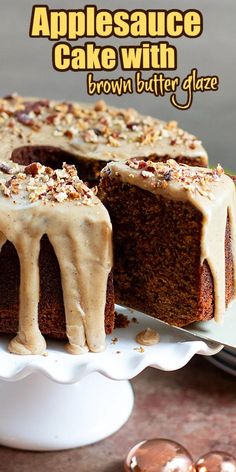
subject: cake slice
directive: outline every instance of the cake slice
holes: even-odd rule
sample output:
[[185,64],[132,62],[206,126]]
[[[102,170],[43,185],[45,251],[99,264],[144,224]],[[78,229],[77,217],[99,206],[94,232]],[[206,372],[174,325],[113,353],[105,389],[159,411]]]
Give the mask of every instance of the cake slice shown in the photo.
[[0,243],[2,248],[0,256],[0,333],[17,333],[16,337],[10,341],[9,350],[17,354],[40,354],[45,351],[46,345],[43,334],[62,339],[68,338],[68,352],[79,354],[87,351],[100,352],[105,348],[105,332],[111,332],[114,322],[114,307],[113,286],[111,273],[112,265],[112,230],[109,216],[106,209],[94,193],[79,179],[75,166],[64,164],[62,169],[54,170],[37,163],[33,163],[26,167],[15,164],[11,165],[0,163]]
[[213,170],[205,168],[191,167],[169,160],[165,163],[156,163],[131,159],[124,163],[109,163],[102,172],[100,190],[102,200],[110,215],[113,227],[114,249],[114,275],[115,295],[117,303],[136,309],[176,326],[183,326],[196,321],[212,319],[220,320],[226,308],[235,295],[236,261],[235,253],[236,237],[236,209],[234,184],[219,165]]

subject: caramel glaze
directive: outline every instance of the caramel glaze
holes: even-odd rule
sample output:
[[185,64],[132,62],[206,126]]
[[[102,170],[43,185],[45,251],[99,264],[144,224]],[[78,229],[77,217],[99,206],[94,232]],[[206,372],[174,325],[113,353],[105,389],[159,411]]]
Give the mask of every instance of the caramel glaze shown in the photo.
[[15,150],[27,146],[50,146],[69,154],[78,160],[105,163],[111,161],[118,161],[133,157],[146,158],[157,155],[160,159],[168,156],[173,159],[184,158],[204,166],[208,164],[208,156],[200,141],[193,135],[181,129],[175,121],[166,122],[152,117],[139,114],[136,110],[130,108],[124,109],[111,107],[101,100],[92,106],[87,104],[62,102],[42,99],[21,97],[22,96],[14,95],[0,99],[0,128],[1,150],[1,161],[10,159]]
[[[20,264],[20,289],[19,328],[17,336],[9,342],[9,351],[16,354],[42,354],[46,348],[46,342],[39,329],[38,320],[39,286],[39,267],[38,263],[41,237],[46,233],[53,247],[60,266],[66,321],[66,331],[68,339],[67,349],[70,353],[81,354],[88,351],[99,352],[103,351],[105,347],[104,313],[105,309],[107,281],[112,265],[112,231],[109,216],[105,208],[97,197],[89,190],[89,199],[77,198],[73,200],[59,201],[36,199],[30,202],[27,188],[32,180],[33,176],[25,176],[17,193],[6,196],[2,191],[0,197],[0,242],[1,248],[7,240],[13,243],[18,253]],[[1,173],[1,184],[5,190],[9,188],[6,177]],[[81,182],[77,177],[76,183]]]

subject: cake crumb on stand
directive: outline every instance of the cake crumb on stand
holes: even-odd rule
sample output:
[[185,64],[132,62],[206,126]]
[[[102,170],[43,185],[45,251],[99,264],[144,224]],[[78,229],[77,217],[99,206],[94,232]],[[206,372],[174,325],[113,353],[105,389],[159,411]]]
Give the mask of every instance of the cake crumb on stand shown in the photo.
[[125,328],[129,326],[130,320],[129,321],[128,316],[122,313],[119,313],[115,312],[115,328]]
[[138,349],[138,347],[133,348],[134,351],[138,351],[140,353],[144,353],[145,351],[143,347],[141,345]]

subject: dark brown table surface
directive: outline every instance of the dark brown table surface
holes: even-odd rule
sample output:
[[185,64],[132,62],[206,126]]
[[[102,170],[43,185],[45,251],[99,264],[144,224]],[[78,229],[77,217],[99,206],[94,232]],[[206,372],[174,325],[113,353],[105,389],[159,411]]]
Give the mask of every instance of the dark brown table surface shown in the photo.
[[211,449],[221,449],[235,454],[236,448],[236,379],[222,372],[200,357],[195,357],[186,367],[179,371],[168,373],[161,372],[153,369],[148,369],[134,379],[132,383],[135,391],[135,406],[131,417],[127,423],[120,431],[109,438],[97,444],[83,448],[57,452],[38,453],[21,451],[0,447],[0,472],[122,472],[123,459],[129,448],[137,442],[145,438],[162,437],[173,439],[183,444],[190,451],[195,458]]

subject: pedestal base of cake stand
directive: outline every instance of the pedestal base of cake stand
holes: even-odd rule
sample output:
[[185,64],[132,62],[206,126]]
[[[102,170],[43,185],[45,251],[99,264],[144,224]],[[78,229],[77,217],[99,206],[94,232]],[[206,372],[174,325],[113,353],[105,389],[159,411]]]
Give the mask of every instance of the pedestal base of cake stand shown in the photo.
[[[109,436],[120,428],[128,419],[133,407],[133,392],[128,380],[133,378],[149,366],[168,371],[179,369],[188,363],[195,354],[214,355],[222,349],[221,345],[204,342],[189,334],[170,327],[141,313],[117,306],[116,311],[129,317],[129,323],[126,329],[116,329],[112,335],[107,336],[107,349],[99,354],[89,353],[79,356],[73,356],[65,351],[63,342],[48,341],[47,356],[19,356],[10,354],[7,348],[10,337],[1,335],[0,344],[0,444],[16,448],[41,451],[66,449],[91,444]],[[136,343],[136,334],[148,328],[155,329],[160,334],[160,343],[143,348]]]
[[13,382],[0,381],[0,444],[10,447],[35,451],[58,450],[79,447],[94,443],[107,437],[119,429],[128,419],[132,410],[134,397],[130,383],[126,381],[117,381],[111,380],[97,373],[90,374],[75,384],[65,385],[57,383],[38,372],[20,380]]

